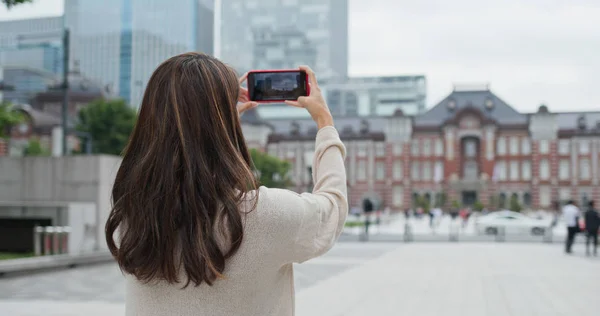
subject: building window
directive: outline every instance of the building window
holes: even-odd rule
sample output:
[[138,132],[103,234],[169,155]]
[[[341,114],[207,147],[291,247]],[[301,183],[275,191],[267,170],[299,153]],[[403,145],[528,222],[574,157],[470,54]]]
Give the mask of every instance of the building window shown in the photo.
[[439,183],[440,182],[443,180],[444,176],[444,165],[443,161],[438,161],[435,163],[434,176],[434,181]]
[[294,158],[296,155],[296,151],[293,145],[291,145],[291,144],[287,146],[286,157],[289,158]]
[[499,137],[496,144],[497,146],[497,154],[500,155],[505,155],[506,153],[506,138],[504,137]]
[[384,180],[385,178],[385,166],[384,162],[377,162],[376,165],[376,179],[379,180]]
[[383,143],[376,143],[375,146],[376,156],[381,157],[385,156],[385,144]]
[[394,143],[393,147],[393,151],[394,155],[401,155],[403,150],[403,144],[401,143]]
[[503,181],[507,179],[506,165],[504,161],[497,161],[495,165],[495,170],[494,168],[495,174],[494,176],[495,180]]
[[571,188],[565,187],[559,189],[559,201],[563,204],[567,202],[567,201],[571,199]]
[[529,139],[527,138],[523,138],[521,144],[521,154],[525,155],[529,155],[531,152],[531,143]]
[[519,138],[517,137],[511,137],[510,140],[510,154],[513,155],[518,155],[519,153]]
[[523,204],[528,207],[531,206],[532,198],[530,193],[529,192],[525,192],[523,196]]
[[413,140],[411,144],[411,152],[412,156],[418,156],[419,154],[419,144],[418,140]]
[[357,179],[360,180],[366,180],[367,176],[366,177],[367,170],[366,165],[366,161],[364,160],[359,160],[358,162]]
[[531,174],[532,176],[531,167],[531,162],[529,161],[523,161],[521,166],[522,168],[521,173],[522,180],[529,181],[527,180],[531,180]]
[[393,200],[392,202],[394,206],[402,206],[403,202],[403,187],[399,186],[395,186],[393,189]]
[[468,139],[464,141],[464,156],[469,158],[473,158],[476,157],[477,153],[477,147],[476,140],[472,139]]
[[579,145],[579,153],[582,154],[589,154],[590,150],[590,142],[587,140],[580,140],[578,141]]
[[547,207],[551,205],[551,192],[550,187],[549,187],[544,186],[539,188],[539,196],[540,206],[545,207]]
[[549,152],[549,141],[547,140],[540,140],[539,143],[539,153],[544,154],[548,154]]
[[519,165],[518,161],[511,161],[510,164],[510,179],[511,181],[515,181],[519,179]]
[[357,146],[357,156],[361,157],[365,157],[367,152],[367,147],[365,143],[357,143],[356,148]]
[[442,156],[443,154],[443,143],[442,139],[436,139],[435,142],[435,155],[438,156]]
[[423,155],[426,156],[430,156],[431,154],[431,140],[429,139],[424,139],[423,142]]
[[569,180],[570,176],[570,161],[567,159],[561,159],[559,163],[559,179],[562,180]]
[[550,177],[549,161],[546,159],[542,159],[541,161],[540,159],[539,170],[540,168],[539,173],[540,179],[544,180],[548,180]]
[[428,181],[431,180],[432,174],[432,167],[430,162],[423,162],[422,166],[423,172],[423,176],[422,180]]
[[393,165],[393,179],[397,180],[401,180],[403,175],[403,166],[401,161],[395,161]]
[[589,159],[581,159],[579,163],[579,167],[580,179],[584,180],[588,180],[591,178],[590,161]]
[[419,168],[420,168],[419,162],[415,162],[417,161],[413,162],[412,161],[411,170],[411,178],[414,180],[419,180],[420,172]]
[[570,140],[566,139],[563,139],[559,140],[559,154],[562,155],[569,155],[570,153]]

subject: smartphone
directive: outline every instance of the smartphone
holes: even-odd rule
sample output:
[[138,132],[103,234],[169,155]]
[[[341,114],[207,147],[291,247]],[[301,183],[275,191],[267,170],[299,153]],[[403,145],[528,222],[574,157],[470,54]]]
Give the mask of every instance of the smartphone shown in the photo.
[[299,70],[255,70],[248,73],[248,91],[250,100],[258,102],[282,102],[286,100],[296,100],[301,96],[309,96],[310,89],[306,72]]

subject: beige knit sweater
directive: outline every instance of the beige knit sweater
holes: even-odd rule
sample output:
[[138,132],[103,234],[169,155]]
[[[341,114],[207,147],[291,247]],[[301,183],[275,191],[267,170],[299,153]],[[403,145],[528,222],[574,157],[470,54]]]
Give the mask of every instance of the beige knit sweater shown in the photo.
[[143,285],[133,277],[127,275],[126,290],[126,315],[163,316],[234,316],[238,315],[275,316],[294,315],[294,294],[293,263],[299,263],[323,254],[331,248],[343,229],[348,209],[345,169],[344,165],[345,149],[334,127],[324,127],[317,133],[313,166],[313,180],[315,184],[313,193],[298,194],[287,190],[260,188],[257,208],[246,216],[245,235],[244,240],[237,254],[226,263],[223,280],[217,280],[213,286],[202,284],[198,287],[190,286],[182,290],[182,284],[170,285],[164,282]]

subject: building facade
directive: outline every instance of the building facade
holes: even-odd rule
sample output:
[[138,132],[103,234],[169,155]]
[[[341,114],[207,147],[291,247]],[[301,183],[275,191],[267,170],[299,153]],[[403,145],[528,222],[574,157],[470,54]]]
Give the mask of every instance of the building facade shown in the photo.
[[[571,199],[583,204],[592,199],[600,204],[600,112],[553,113],[544,105],[535,113],[520,113],[488,89],[457,89],[432,108],[422,114],[409,116],[398,110],[391,116],[368,117],[339,117],[334,120],[347,149],[346,166],[348,174],[349,198],[351,206],[360,206],[365,196],[378,201],[380,206],[398,210],[414,207],[416,199],[421,198],[429,201],[430,205],[472,205],[477,201],[490,208],[507,207],[510,200],[515,199],[526,209],[551,209],[558,203]],[[246,123],[245,131],[249,144],[292,163],[291,176],[295,183],[292,189],[303,192],[310,184],[309,168],[311,164],[316,127],[310,119],[274,120],[262,123],[255,115],[252,124]]]
[[63,16],[58,17],[53,17],[7,21],[0,22],[0,68],[8,66],[26,66],[33,69],[38,69],[58,75],[62,74],[62,45],[61,41],[63,29]]
[[221,30],[220,58],[233,66],[241,73],[254,69],[272,69],[295,68],[300,65],[309,65],[323,78],[336,77],[343,78],[347,77],[348,59],[348,0],[221,0]]
[[103,1],[85,0],[65,0],[65,24],[71,31],[71,61],[79,63],[82,74],[105,85],[112,93],[121,97],[135,107],[139,105],[146,85],[152,73],[160,63],[172,56],[189,51],[201,51],[213,55],[214,5],[213,0],[107,0]]

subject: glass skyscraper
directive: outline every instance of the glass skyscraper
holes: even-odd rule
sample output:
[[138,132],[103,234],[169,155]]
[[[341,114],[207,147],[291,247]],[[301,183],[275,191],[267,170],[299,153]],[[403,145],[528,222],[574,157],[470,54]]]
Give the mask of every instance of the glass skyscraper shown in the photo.
[[220,58],[235,67],[240,73],[253,69],[272,69],[293,68],[305,64],[313,68],[320,78],[347,78],[348,58],[348,0],[221,0],[221,29]]
[[150,76],[159,64],[170,57],[188,51],[201,51],[213,55],[214,0],[65,0],[65,24],[71,31],[71,62],[78,62],[82,74],[103,84],[113,94],[120,96],[135,107],[139,106],[145,87]]
[[[12,66],[19,67],[27,67],[28,69],[39,70],[58,75],[62,75],[62,45],[61,40],[63,28],[63,19],[61,15],[58,17],[52,17],[6,21],[0,22],[0,67]],[[46,34],[49,36],[40,36]]]

